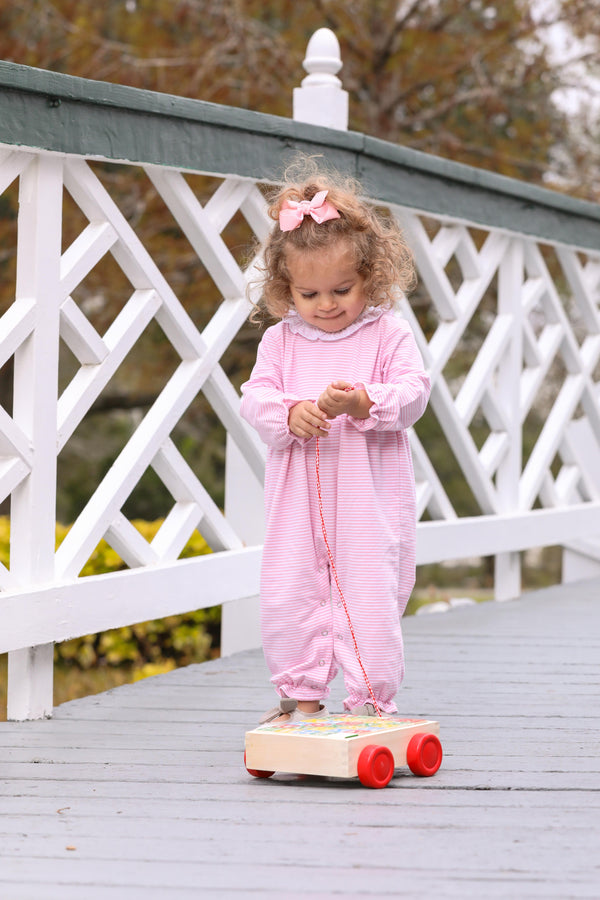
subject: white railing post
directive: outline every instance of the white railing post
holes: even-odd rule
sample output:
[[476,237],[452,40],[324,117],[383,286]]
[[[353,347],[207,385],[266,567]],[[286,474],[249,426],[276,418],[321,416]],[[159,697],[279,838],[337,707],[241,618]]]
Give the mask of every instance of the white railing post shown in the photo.
[[308,74],[303,80],[300,87],[293,90],[293,120],[340,130],[348,130],[348,93],[342,89],[342,83],[336,74],[342,67],[339,42],[335,34],[329,28],[321,28],[314,33],[309,41],[303,65]]
[[[524,273],[523,242],[519,239],[512,239],[499,267],[498,284],[498,316],[509,316],[511,320],[510,339],[498,367],[497,380],[498,397],[506,418],[507,448],[496,474],[497,495],[500,506],[499,513],[517,513],[519,506],[519,483],[522,466],[522,430],[520,410],[520,391],[523,351],[522,323],[523,307],[523,277]],[[519,551],[495,554],[494,588],[495,600],[513,599],[521,593],[521,563]]]
[[[13,492],[11,503],[11,539],[10,562],[11,573],[20,584],[27,587],[52,582],[54,574],[57,436],[56,411],[58,383],[59,321],[59,298],[62,201],[62,160],[57,156],[37,155],[21,176],[19,199],[16,304],[35,302],[36,315],[33,330],[16,351],[14,357],[14,401],[13,418],[32,450],[32,465],[30,473]],[[53,704],[53,644],[50,643],[9,652],[7,717],[13,721],[51,716]]]
[[[232,438],[228,434],[226,450],[225,514],[228,521],[246,546],[263,544],[264,531],[263,489],[248,463]],[[260,631],[259,612],[259,597],[250,597],[223,604],[221,615],[221,656],[228,656],[236,652],[260,647],[262,643]]]

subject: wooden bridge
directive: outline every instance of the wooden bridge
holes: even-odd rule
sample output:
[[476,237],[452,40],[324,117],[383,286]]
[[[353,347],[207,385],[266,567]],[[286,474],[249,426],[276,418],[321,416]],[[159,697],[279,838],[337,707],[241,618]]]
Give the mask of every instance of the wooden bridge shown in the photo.
[[[253,266],[242,270],[233,250],[264,236],[270,227],[263,192],[295,151],[322,154],[330,164],[361,178],[375,200],[400,221],[414,251],[421,286],[414,304],[403,297],[399,313],[410,322],[433,383],[429,411],[409,434],[416,475],[418,565],[486,556],[494,558],[494,596],[502,601],[520,595],[522,552],[550,546],[563,548],[563,581],[600,575],[600,212],[599,206],[353,133],[0,63],[0,195],[11,212],[6,238],[16,266],[6,276],[7,309],[0,309],[0,364],[14,373],[14,391],[0,405],[0,501],[11,498],[10,564],[0,561],[0,651],[9,653],[9,719],[39,718],[52,712],[53,645],[74,637],[215,605],[223,605],[222,654],[259,646],[256,605],[262,537],[263,444],[239,415],[240,397],[222,362],[247,318]],[[95,405],[118,394],[120,372],[136,371],[141,359],[155,385],[156,400],[136,415],[112,465],[98,481],[57,551],[55,541],[56,498],[83,428],[93,427]],[[121,207],[141,182],[150,204],[144,215],[159,232],[171,225],[206,276],[208,322],[200,331],[176,291],[177,271],[163,272]],[[185,455],[185,418],[201,394],[220,421],[226,467],[224,512]],[[123,510],[149,470],[165,489],[164,520],[154,539],[146,541]],[[90,577],[80,576],[102,539],[116,552],[124,571]],[[172,371],[154,371],[146,331],[158,332],[172,359]],[[194,559],[178,558],[196,530],[214,552]],[[105,296],[115,280],[121,286],[111,307]],[[437,469],[451,459],[451,478]],[[166,219],[154,220],[154,203]]]
[[[384,790],[365,789],[358,783],[279,775],[267,781],[253,779],[243,768],[244,733],[273,701],[260,651],[251,651],[163,675],[58,707],[52,720],[0,724],[0,896],[5,900],[141,900],[175,898],[437,897],[500,900],[596,898],[600,895],[600,579],[546,589],[506,603],[491,602],[405,620],[407,676],[399,698],[403,714],[439,718],[445,755],[441,770],[431,779],[420,779],[401,769]],[[340,710],[341,687],[334,686],[331,709]]]
[[[0,194],[8,210],[15,262],[9,307],[0,309],[0,364],[14,371],[14,392],[0,407],[0,501],[11,498],[10,563],[0,562],[0,651],[9,653],[9,723],[0,724],[0,896],[2,900],[213,897],[415,897],[434,892],[442,898],[598,898],[600,894],[600,674],[600,207],[344,130],[342,107],[330,120],[312,94],[303,107],[320,118],[295,121],[0,63]],[[262,539],[261,496],[265,449],[239,416],[239,396],[221,361],[247,318],[249,269],[239,268],[239,227],[248,243],[268,230],[263,192],[295,151],[318,154],[362,181],[371,198],[399,220],[414,250],[420,280],[419,312],[403,297],[400,313],[410,321],[432,379],[430,435],[411,430],[418,505],[417,564],[494,557],[494,602],[406,620],[407,676],[400,700],[404,714],[439,719],[446,759],[437,775],[424,780],[400,771],[385,790],[373,791],[352,783],[279,775],[269,781],[252,779],[243,768],[243,735],[273,701],[259,648],[256,599]],[[223,604],[222,659],[67,704],[52,712],[53,644],[81,635]],[[58,551],[54,544],[59,463],[101,398],[115,389],[116,373],[134,356],[151,326],[171,344],[174,369],[81,510]],[[162,271],[121,206],[138,184],[167,215],[215,290],[209,323],[199,330],[174,288],[178,279]],[[201,392],[223,426],[226,475],[224,512],[184,456],[176,428]],[[151,468],[173,501],[155,538],[148,542],[122,512],[142,476]],[[548,546],[562,547],[564,584],[519,598],[522,554]],[[83,578],[81,571],[104,539],[123,562],[123,571]],[[109,327],[103,319],[92,275],[105,287],[115,275],[124,291]],[[433,463],[440,446],[471,501],[466,513]],[[178,558],[196,529],[214,552],[194,559]],[[341,690],[334,686],[331,710],[339,709]]]

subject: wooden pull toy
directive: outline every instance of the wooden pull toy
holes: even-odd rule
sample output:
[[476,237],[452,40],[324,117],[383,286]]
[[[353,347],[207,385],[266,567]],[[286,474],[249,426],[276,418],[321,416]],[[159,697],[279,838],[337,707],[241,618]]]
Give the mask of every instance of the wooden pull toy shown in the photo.
[[432,720],[332,715],[324,718],[308,718],[301,722],[266,724],[246,733],[245,744],[245,764],[249,773],[258,778],[267,778],[277,772],[345,778],[357,777],[364,786],[375,788],[385,787],[393,776],[395,768],[407,765],[415,775],[428,776],[435,774],[441,765],[442,755],[438,723]]

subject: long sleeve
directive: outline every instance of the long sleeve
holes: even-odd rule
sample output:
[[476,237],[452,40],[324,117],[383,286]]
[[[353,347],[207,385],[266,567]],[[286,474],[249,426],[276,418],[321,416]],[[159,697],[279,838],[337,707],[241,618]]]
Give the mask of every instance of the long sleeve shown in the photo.
[[359,381],[354,384],[355,388],[365,390],[373,404],[366,419],[347,418],[359,431],[406,429],[416,422],[424,412],[429,398],[431,387],[429,376],[424,369],[423,362],[412,333],[406,324],[402,324],[387,335],[382,351],[382,381],[367,383]]
[[304,398],[285,392],[283,386],[281,332],[276,326],[266,331],[258,348],[257,359],[249,380],[241,386],[242,398],[240,410],[242,417],[254,427],[265,444],[275,449],[283,449],[295,442],[304,443],[304,439],[297,437],[289,430],[288,419],[290,408]]

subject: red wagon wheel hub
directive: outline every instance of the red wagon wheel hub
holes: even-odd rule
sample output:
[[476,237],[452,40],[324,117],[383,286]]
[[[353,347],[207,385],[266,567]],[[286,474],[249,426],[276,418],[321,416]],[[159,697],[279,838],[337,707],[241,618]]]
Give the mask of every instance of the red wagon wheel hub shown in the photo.
[[368,745],[360,753],[357,765],[357,771],[359,779],[364,786],[375,788],[381,788],[386,786],[392,778],[394,771],[394,757],[390,749],[384,746]]
[[434,734],[425,734],[421,733],[413,736],[410,741],[407,748],[407,763],[411,771],[415,774],[421,776],[432,776],[439,768],[442,761],[442,747],[439,738]]

